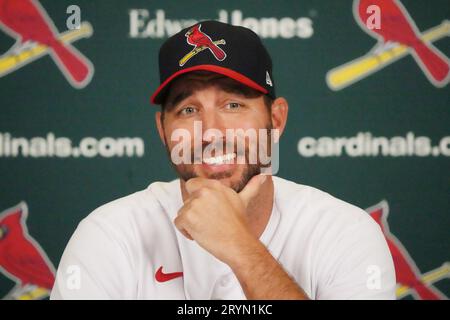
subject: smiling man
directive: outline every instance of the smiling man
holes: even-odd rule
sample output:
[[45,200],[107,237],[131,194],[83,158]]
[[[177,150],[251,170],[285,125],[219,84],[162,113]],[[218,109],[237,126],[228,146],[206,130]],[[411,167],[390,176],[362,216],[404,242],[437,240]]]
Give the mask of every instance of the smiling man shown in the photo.
[[81,222],[66,248],[58,269],[56,282],[51,295],[52,299],[344,299],[394,299],[395,275],[392,259],[380,228],[364,211],[315,188],[276,177],[277,159],[276,144],[285,127],[288,113],[288,103],[283,97],[276,97],[270,56],[257,35],[248,29],[213,21],[204,21],[182,31],[167,40],[160,49],[159,62],[161,83],[150,99],[162,107],[155,117],[159,136],[180,179],[169,182],[154,182],[146,189],[109,203],[97,209]]

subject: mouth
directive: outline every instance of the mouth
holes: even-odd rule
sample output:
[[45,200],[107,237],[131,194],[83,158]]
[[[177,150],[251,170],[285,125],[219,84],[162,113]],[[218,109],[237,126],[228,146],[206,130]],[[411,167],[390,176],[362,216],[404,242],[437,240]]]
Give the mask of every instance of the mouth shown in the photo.
[[232,169],[234,166],[234,159],[236,158],[236,154],[234,153],[230,153],[219,156],[204,158],[203,159],[202,164],[202,168],[206,170],[207,171],[214,173],[226,171]]
[[236,154],[234,153],[229,153],[224,155],[213,157],[205,158],[203,159],[203,163],[204,163],[211,166],[215,165],[232,164],[234,159],[236,158]]

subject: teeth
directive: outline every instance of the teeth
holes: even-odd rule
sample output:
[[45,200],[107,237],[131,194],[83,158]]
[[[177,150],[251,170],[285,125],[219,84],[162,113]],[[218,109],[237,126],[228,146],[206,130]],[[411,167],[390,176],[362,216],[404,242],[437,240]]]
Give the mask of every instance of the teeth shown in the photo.
[[203,162],[209,165],[218,165],[226,163],[231,163],[230,161],[234,159],[236,156],[236,154],[234,153],[230,153],[221,156],[206,158],[203,159]]

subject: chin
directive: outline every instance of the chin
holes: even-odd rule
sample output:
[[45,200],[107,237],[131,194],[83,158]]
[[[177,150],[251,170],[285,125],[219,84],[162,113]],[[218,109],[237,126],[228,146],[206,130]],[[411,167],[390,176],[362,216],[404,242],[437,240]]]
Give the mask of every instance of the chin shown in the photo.
[[259,173],[259,167],[254,166],[242,165],[238,165],[228,170],[213,172],[210,170],[206,170],[200,165],[196,165],[189,167],[184,167],[183,170],[177,170],[180,177],[185,181],[195,177],[218,180],[225,186],[230,188],[239,193],[245,186],[250,179],[255,175]]

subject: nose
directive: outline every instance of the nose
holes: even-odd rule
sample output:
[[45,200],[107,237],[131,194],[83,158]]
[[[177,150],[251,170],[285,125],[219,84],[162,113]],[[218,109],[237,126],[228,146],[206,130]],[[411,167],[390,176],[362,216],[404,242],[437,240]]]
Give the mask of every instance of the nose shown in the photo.
[[212,108],[208,110],[205,108],[201,118],[203,131],[203,135],[205,135],[205,131],[206,132],[208,136],[214,135],[213,136],[221,135],[223,137],[225,134],[225,124],[223,120],[218,113],[214,107],[214,109]]

